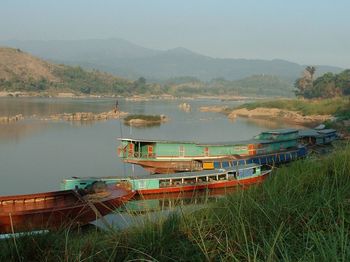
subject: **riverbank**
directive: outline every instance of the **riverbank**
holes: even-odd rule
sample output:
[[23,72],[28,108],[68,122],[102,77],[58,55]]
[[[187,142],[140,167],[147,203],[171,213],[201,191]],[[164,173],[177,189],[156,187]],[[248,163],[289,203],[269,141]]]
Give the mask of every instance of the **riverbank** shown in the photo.
[[23,115],[21,114],[16,114],[18,115],[10,116],[0,116],[0,124],[9,124],[17,122],[24,119]]
[[110,111],[98,113],[84,112],[66,113],[49,115],[45,117],[39,117],[35,115],[25,117],[21,114],[16,115],[12,116],[0,116],[0,124],[11,124],[27,119],[34,119],[44,121],[62,121],[79,122],[96,121],[116,119],[124,118],[129,113],[121,111],[112,110]]
[[85,99],[92,98],[96,99],[101,98],[122,98],[127,101],[136,102],[142,101],[163,100],[183,100],[206,99],[217,99],[223,101],[235,101],[260,100],[264,100],[269,99],[266,97],[258,97],[236,96],[230,95],[226,96],[220,95],[202,95],[182,96],[178,96],[167,94],[151,95],[153,94],[137,95],[130,95],[132,96],[109,94],[108,93],[94,94],[75,93],[69,92],[36,92],[14,91],[0,91],[0,98],[4,97],[23,98],[41,98],[64,98]]
[[230,108],[226,106],[215,106],[201,107],[199,111],[206,112],[214,112],[226,114],[229,119],[233,120],[238,117],[263,120],[276,121],[274,120],[282,121],[293,124],[301,125],[309,127],[311,126],[315,126],[322,123],[326,123],[328,127],[336,128],[338,130],[350,132],[350,116],[348,112],[350,112],[350,102],[349,98],[336,98],[332,99],[311,100],[297,99],[285,99],[260,101],[245,103],[235,108]]
[[299,112],[274,108],[267,108],[260,107],[250,110],[246,108],[236,109],[232,111],[228,114],[228,118],[232,120],[238,117],[255,118],[260,119],[279,120],[283,119],[285,122],[289,122],[294,124],[305,125],[317,125],[326,121],[332,119],[332,115],[320,115],[316,114],[310,115],[304,115]]
[[119,119],[124,117],[129,114],[126,112],[111,110],[111,111],[99,113],[85,112],[67,113],[50,115],[50,116],[43,118],[39,120],[54,121],[64,120],[67,121],[97,121],[115,119]]
[[273,261],[277,260],[298,261],[331,261],[338,259],[347,262],[350,258],[350,243],[347,238],[350,227],[350,177],[348,173],[350,166],[350,145],[320,159],[310,159],[294,162],[277,170],[263,184],[233,193],[201,210],[171,215],[154,223],[146,222],[124,230],[100,231],[101,230],[51,232],[0,240],[0,261],[26,260],[33,261],[54,261],[58,260],[73,261],[78,260],[99,261],[154,260],[197,261],[211,260],[230,261]]

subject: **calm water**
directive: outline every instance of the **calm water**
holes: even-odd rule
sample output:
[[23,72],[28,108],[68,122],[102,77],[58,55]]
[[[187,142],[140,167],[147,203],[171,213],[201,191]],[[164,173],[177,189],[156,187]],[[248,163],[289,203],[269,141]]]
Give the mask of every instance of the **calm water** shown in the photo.
[[222,102],[218,100],[193,100],[187,101],[192,107],[192,111],[188,113],[179,110],[178,106],[182,101],[156,101],[134,102],[119,100],[119,104],[122,111],[140,114],[164,114],[170,117],[170,121],[160,126],[145,128],[130,128],[118,120],[113,120],[84,124],[78,123],[43,121],[29,116],[43,116],[56,113],[86,111],[97,112],[110,111],[115,103],[115,99],[67,99],[25,98],[0,98],[0,116],[12,115],[21,113],[29,118],[14,124],[0,126],[0,195],[30,193],[44,191],[58,190],[60,181],[64,178],[74,176],[118,176],[129,175],[133,172],[140,174],[146,174],[143,169],[121,163],[116,154],[116,149],[118,145],[118,137],[146,138],[157,139],[207,141],[232,141],[248,139],[262,131],[271,128],[285,127],[283,123],[254,122],[244,119],[238,119],[234,122],[230,121],[223,115],[216,113],[203,113],[198,110],[200,106],[215,105],[236,105],[240,102]]

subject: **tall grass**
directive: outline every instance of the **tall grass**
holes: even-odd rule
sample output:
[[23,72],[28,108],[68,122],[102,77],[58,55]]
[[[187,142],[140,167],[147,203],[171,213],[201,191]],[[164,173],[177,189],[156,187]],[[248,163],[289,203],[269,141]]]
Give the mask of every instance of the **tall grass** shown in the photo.
[[86,232],[75,232],[67,231],[17,238],[15,247],[13,239],[0,240],[0,261],[14,260],[33,261],[121,261],[136,260],[159,261],[280,261],[350,261],[350,243],[349,239],[350,221],[350,145],[318,160],[314,159],[302,160],[280,168],[261,185],[251,187],[247,190],[240,190],[205,208],[191,213],[183,212],[155,222],[151,222],[122,231],[104,231],[94,230]]
[[[197,242],[201,244],[201,239],[207,240],[201,245],[206,247],[206,254],[211,258],[218,257],[225,260],[259,260],[268,261],[275,260],[292,261],[299,260],[303,261],[316,260],[329,261],[342,260],[342,258],[350,259],[350,244],[348,240],[350,212],[350,147],[320,161],[307,160],[294,163],[288,167],[281,168],[264,185],[236,194],[230,195],[223,201],[200,215],[188,226],[192,228],[197,228],[197,232],[193,235]],[[201,222],[202,227],[195,227]]]
[[275,108],[289,110],[294,111],[298,111],[305,115],[309,115],[318,114],[323,115],[332,114],[332,115],[345,109],[349,109],[349,99],[343,98],[334,98],[332,99],[313,100],[293,99],[285,99],[265,101],[260,101],[248,103],[239,106],[238,108],[246,108],[250,110],[260,107],[269,108]]
[[132,114],[134,115],[129,115],[124,118],[124,121],[129,121],[133,119],[140,119],[148,121],[161,121],[162,119],[163,118],[159,115],[148,115],[136,114]]

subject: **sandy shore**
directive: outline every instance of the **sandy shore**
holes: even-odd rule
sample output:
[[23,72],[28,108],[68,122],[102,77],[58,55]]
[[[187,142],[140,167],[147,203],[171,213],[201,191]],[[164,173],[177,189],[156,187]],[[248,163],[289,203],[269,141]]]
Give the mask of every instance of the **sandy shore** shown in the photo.
[[[111,110],[111,111],[99,113],[85,112],[55,114],[44,117],[40,117],[36,116],[35,115],[26,117],[27,118],[36,119],[46,121],[81,121],[79,122],[88,121],[97,121],[115,119],[119,119],[124,117],[129,114],[127,112],[117,111]],[[0,123],[3,124],[9,124],[17,122],[25,119],[25,117],[21,114],[17,115],[11,116],[3,116],[5,117],[0,116]]]
[[258,108],[251,110],[244,108],[240,108],[242,109],[237,109],[232,111],[228,114],[228,118],[233,119],[237,117],[255,118],[262,119],[276,119],[283,120],[287,122],[292,122],[298,124],[314,124],[321,123],[332,118],[332,115],[303,115],[299,112],[280,109],[274,108]]
[[199,111],[202,112],[207,112],[222,113],[227,112],[225,111],[229,109],[229,107],[227,106],[203,106],[199,108]]
[[205,107],[200,107],[200,112],[209,112],[222,113],[227,114],[228,118],[232,120],[238,117],[242,117],[246,118],[266,120],[281,120],[299,125],[303,125],[314,124],[322,123],[327,120],[332,119],[332,115],[304,115],[299,112],[295,111],[291,111],[282,109],[272,108],[258,108],[250,110],[243,108],[231,110],[226,106],[207,106]]
[[51,115],[45,118],[40,119],[42,120],[48,120],[55,121],[59,120],[72,121],[98,121],[102,120],[119,119],[129,114],[127,112],[117,111],[111,110],[111,111],[99,113],[96,114],[91,112],[83,112],[69,113],[57,114]]

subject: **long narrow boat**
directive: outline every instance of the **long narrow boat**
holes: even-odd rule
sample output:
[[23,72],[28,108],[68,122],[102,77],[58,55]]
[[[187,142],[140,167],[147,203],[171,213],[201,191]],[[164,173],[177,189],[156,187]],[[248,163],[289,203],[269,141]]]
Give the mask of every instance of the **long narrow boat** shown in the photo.
[[286,163],[297,160],[303,158],[307,156],[308,150],[306,146],[300,145],[298,148],[290,150],[286,150],[274,153],[259,155],[254,156],[246,158],[239,159],[235,159],[225,158],[214,161],[209,161],[203,162],[203,169],[210,169],[227,168],[236,166],[241,165],[253,164],[268,165],[272,165],[270,166]]
[[145,140],[139,139],[131,139],[125,138],[121,139],[121,144],[118,149],[118,155],[125,162],[139,165],[153,173],[168,173],[190,171],[198,171],[207,169],[205,163],[219,161],[223,159],[249,159],[258,156],[263,157],[267,155],[281,152],[282,154],[292,151],[298,150],[298,130],[294,129],[281,129],[277,130],[264,131],[253,139],[247,141],[208,143],[202,143],[179,141]]
[[75,178],[62,180],[61,188],[66,189],[76,188],[76,189],[89,187],[95,183],[101,181],[108,184],[116,184],[121,186],[123,185],[135,191],[140,195],[151,194],[168,193],[189,191],[220,188],[225,188],[262,182],[267,175],[271,172],[271,168],[262,172],[261,165],[252,164],[248,164],[243,166],[238,166],[228,169],[207,170],[198,172],[179,173],[162,175],[151,175],[139,177],[115,177]]
[[65,227],[84,225],[109,213],[122,204],[134,196],[135,192],[119,187],[108,187],[108,189],[97,193],[81,196],[76,190],[70,190],[51,192],[24,195],[4,196],[0,197],[0,233],[11,233],[47,229],[57,229]]
[[322,130],[314,129],[306,129],[304,130],[299,130],[299,142],[308,146],[320,146],[329,144],[338,139],[339,139],[339,135],[335,129],[320,129]]

